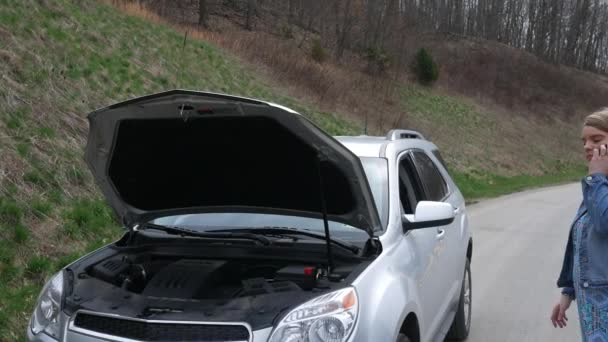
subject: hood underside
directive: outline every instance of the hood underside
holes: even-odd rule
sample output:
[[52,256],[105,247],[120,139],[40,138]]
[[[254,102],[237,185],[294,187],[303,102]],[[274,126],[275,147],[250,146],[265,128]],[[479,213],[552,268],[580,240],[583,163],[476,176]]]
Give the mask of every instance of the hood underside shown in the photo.
[[176,90],[139,98],[101,109],[89,114],[90,128],[86,152],[86,160],[109,203],[126,225],[135,225],[159,217],[183,213],[224,212],[249,212],[304,216],[322,218],[322,194],[324,195],[329,220],[345,223],[372,232],[381,229],[378,216],[369,186],[359,159],[346,148],[302,116],[288,109],[259,101],[209,93]]

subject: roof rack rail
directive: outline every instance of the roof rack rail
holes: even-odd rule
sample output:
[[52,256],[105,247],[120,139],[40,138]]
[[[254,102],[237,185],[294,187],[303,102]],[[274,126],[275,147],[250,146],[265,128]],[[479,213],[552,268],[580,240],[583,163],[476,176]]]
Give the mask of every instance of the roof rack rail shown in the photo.
[[426,140],[423,135],[416,131],[411,130],[397,129],[393,129],[388,132],[386,136],[387,140],[392,140],[390,141],[401,139],[417,139]]

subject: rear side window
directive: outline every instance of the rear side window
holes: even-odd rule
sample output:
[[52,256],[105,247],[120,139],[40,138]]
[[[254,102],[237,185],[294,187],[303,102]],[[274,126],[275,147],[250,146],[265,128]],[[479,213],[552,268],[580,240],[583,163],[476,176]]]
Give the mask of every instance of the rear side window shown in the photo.
[[446,163],[442,156],[438,150],[433,150],[432,152],[433,154],[442,165],[445,170],[449,172],[448,168]]
[[424,152],[414,152],[413,154],[416,167],[420,178],[426,189],[429,201],[442,201],[446,196],[448,192],[447,184],[434,163]]

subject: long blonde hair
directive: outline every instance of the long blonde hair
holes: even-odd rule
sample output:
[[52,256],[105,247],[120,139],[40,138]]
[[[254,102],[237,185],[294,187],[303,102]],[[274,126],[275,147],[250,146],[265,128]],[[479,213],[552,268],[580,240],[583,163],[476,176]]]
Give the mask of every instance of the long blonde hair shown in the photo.
[[589,126],[603,131],[608,132],[608,107],[605,107],[587,116],[584,120],[584,126]]

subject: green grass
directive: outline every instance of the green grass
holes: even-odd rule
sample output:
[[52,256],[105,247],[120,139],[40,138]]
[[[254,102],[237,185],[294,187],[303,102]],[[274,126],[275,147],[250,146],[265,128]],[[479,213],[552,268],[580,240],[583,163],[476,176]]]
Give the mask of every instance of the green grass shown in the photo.
[[38,134],[40,137],[47,138],[55,138],[56,134],[55,130],[52,128],[43,126],[38,128]]
[[44,174],[38,170],[34,169],[29,171],[24,174],[23,179],[25,182],[38,186],[43,189],[48,187],[49,183]]
[[88,178],[88,174],[83,170],[75,166],[70,166],[66,172],[66,177],[68,181],[72,184],[76,186],[83,186],[87,184]]
[[112,213],[110,209],[103,200],[80,199],[74,202],[68,209],[64,210],[62,217],[64,224],[64,232],[71,237],[78,238],[84,237],[91,238],[98,237],[103,234],[108,228],[116,226]]
[[9,199],[4,199],[0,197],[0,225],[4,224],[5,225],[14,225],[20,222],[23,215],[23,211],[19,205],[15,202]]
[[[9,240],[4,238],[0,240],[0,266],[7,267],[12,261],[14,257],[16,250],[16,245]],[[2,226],[0,226],[0,231],[4,231],[6,229]]]
[[53,205],[58,206],[63,204],[64,198],[64,194],[58,189],[53,189],[47,193],[48,199]]
[[41,276],[45,276],[47,272],[51,269],[52,265],[52,261],[48,258],[43,256],[36,256],[30,259],[25,269],[25,273],[27,277],[33,278]]
[[467,201],[471,202],[480,199],[494,197],[520,191],[544,186],[576,181],[582,178],[585,174],[586,170],[583,166],[567,168],[558,172],[540,176],[526,175],[521,175],[509,177],[495,175],[487,173],[471,175],[458,172],[451,172],[455,182]]
[[46,201],[42,199],[34,199],[36,200],[32,200],[30,205],[32,215],[38,219],[42,219],[50,215],[53,209],[53,205],[47,201]]
[[439,94],[430,88],[414,84],[401,86],[400,92],[400,96],[403,105],[407,110],[409,114],[419,120],[431,122],[442,125],[454,127],[459,127],[462,129],[480,129],[489,130],[495,128],[496,123],[487,116],[481,113],[470,103],[468,103],[459,98]]
[[[60,216],[76,239],[83,239],[87,241],[86,246],[70,250],[60,251],[59,255],[53,258],[45,255],[31,255],[22,266],[16,263],[16,256],[20,245],[26,244],[30,247],[33,242],[29,237],[29,231],[21,224],[23,213],[18,206],[10,204],[4,204],[6,217],[10,217],[10,222],[17,222],[13,231],[13,240],[0,240],[0,308],[0,319],[5,319],[0,324],[0,340],[24,340],[25,326],[42,285],[53,274],[85,253],[99,247],[107,244],[119,236],[121,232],[114,221],[110,210],[101,199],[72,199],[62,207],[66,208]],[[32,217],[41,218],[40,213],[47,215],[51,214],[53,207],[49,202],[41,199],[32,200]],[[0,233],[6,230],[0,224]],[[47,238],[52,239],[52,235]]]
[[20,224],[16,224],[13,229],[14,235],[14,240],[17,244],[21,244],[25,243],[28,239],[30,234],[29,230],[22,225]]
[[17,152],[22,158],[26,158],[29,156],[30,146],[28,143],[18,143],[16,146]]
[[18,130],[24,127],[27,118],[28,110],[23,107],[19,107],[21,108],[14,109],[3,114],[2,115],[3,120],[9,130],[13,131]]
[[[57,271],[63,268],[69,264],[76,260],[82,256],[82,253],[78,252],[74,252],[60,257],[55,261],[54,267]],[[94,250],[92,249],[86,248],[88,249],[86,250]]]

